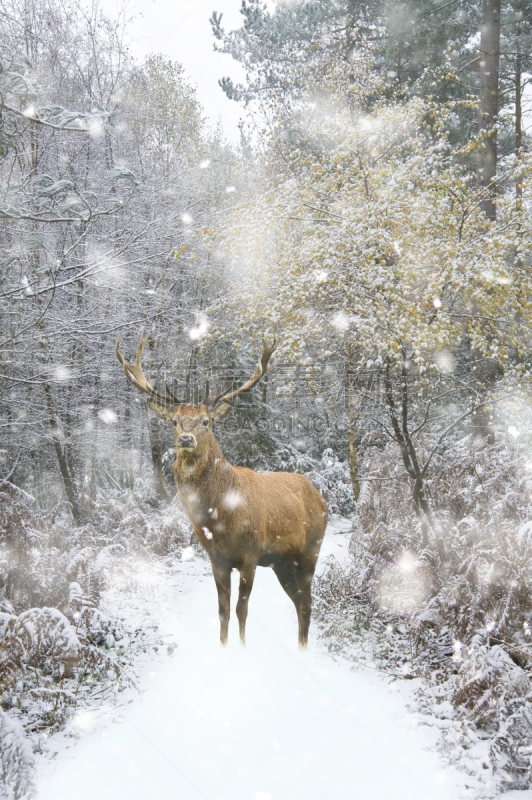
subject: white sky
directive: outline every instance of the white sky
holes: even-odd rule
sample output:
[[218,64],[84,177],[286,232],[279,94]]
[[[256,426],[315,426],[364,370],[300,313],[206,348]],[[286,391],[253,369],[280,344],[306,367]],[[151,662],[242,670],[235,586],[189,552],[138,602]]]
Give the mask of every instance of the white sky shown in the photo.
[[[218,80],[225,75],[236,81],[243,80],[244,70],[229,56],[214,52],[214,41],[209,20],[213,11],[221,12],[223,16],[222,25],[228,30],[240,28],[243,18],[240,12],[241,0],[137,0],[130,7],[136,17],[130,30],[133,54],[140,62],[152,53],[162,53],[185,66],[191,85],[196,86],[199,100],[204,107],[205,115],[214,121],[220,120],[228,137],[234,140],[238,140],[237,124],[245,113],[241,105],[227,99],[218,84]],[[523,100],[523,127],[530,131],[532,124],[532,87],[527,87],[526,96]],[[276,0],[267,0],[267,5],[273,9]],[[113,4],[114,0],[104,0],[105,3]]]
[[223,26],[230,30],[240,27],[243,18],[239,12],[242,0],[140,0],[134,5],[135,20],[131,29],[133,54],[140,62],[152,53],[163,53],[184,66],[192,85],[197,86],[198,98],[204,108],[206,116],[216,121],[220,119],[229,138],[237,138],[237,125],[243,114],[241,105],[228,100],[218,84],[218,80],[225,75],[237,81],[242,79],[244,73],[240,65],[229,56],[214,52],[213,47],[215,40],[212,34],[209,19],[213,11],[223,12]]

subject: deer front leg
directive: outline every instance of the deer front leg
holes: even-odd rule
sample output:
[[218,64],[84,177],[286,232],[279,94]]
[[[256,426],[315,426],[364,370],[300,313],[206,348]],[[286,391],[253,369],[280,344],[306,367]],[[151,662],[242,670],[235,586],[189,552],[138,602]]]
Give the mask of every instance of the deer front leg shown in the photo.
[[251,592],[254,580],[256,569],[256,564],[249,564],[244,566],[240,570],[239,596],[236,608],[236,612],[239,624],[240,642],[245,647],[245,629],[248,612],[248,608],[249,596]]
[[228,629],[230,613],[231,574],[231,568],[225,565],[215,563],[211,562],[215,581],[218,593],[219,607],[220,631],[220,642],[224,647],[227,643],[228,637]]

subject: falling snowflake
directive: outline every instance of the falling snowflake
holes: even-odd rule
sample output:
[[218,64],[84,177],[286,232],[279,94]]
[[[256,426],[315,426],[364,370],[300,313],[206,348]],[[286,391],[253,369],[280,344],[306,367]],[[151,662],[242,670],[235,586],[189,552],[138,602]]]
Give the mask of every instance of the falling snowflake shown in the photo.
[[201,339],[208,331],[210,327],[210,323],[206,317],[201,317],[197,322],[195,327],[190,330],[189,334],[189,338],[194,341]]
[[62,365],[58,365],[54,367],[53,374],[56,381],[61,382],[66,382],[70,379],[71,375],[71,371],[66,367]]
[[94,115],[89,118],[87,123],[90,136],[93,138],[99,138],[103,136],[104,132],[104,126],[102,118],[98,115]]
[[229,510],[233,510],[244,503],[244,499],[240,493],[236,490],[230,490],[224,494],[223,502],[224,506]]
[[194,551],[192,546],[187,546],[182,550],[181,557],[181,561],[184,562],[191,560],[194,558]]
[[106,408],[99,411],[98,417],[107,425],[116,423],[118,420],[116,413],[112,409]]
[[318,285],[322,285],[326,283],[328,278],[328,274],[326,271],[322,270],[317,270],[313,273],[315,281]]
[[350,322],[348,316],[343,312],[338,312],[333,318],[331,323],[334,328],[341,332],[346,331],[349,327]]

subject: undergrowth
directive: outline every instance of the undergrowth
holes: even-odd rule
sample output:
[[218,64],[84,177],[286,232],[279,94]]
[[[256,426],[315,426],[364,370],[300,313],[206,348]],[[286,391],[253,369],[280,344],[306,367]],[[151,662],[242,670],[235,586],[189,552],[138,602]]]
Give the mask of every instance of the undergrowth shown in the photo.
[[426,722],[441,728],[441,747],[449,759],[470,774],[471,785],[489,793],[531,786],[532,721],[532,523],[531,518],[532,474],[525,447],[507,439],[490,446],[467,436],[435,462],[428,488],[437,522],[429,547],[423,548],[420,524],[413,510],[408,478],[397,476],[397,454],[392,444],[372,456],[372,472],[384,480],[364,482],[355,513],[350,548],[351,562],[347,568],[332,560],[315,585],[315,616],[330,649],[387,672],[391,677],[421,678],[416,703]]
[[0,773],[4,795],[9,800],[33,796],[33,753],[52,732],[64,727],[81,710],[110,699],[134,683],[132,664],[136,650],[144,645],[146,632],[140,629],[128,632],[121,621],[110,617],[102,606],[102,595],[119,573],[117,562],[125,560],[130,577],[138,563],[150,562],[154,555],[179,554],[190,541],[190,528],[180,508],[175,503],[161,512],[139,502],[134,497],[94,507],[89,523],[77,527],[73,525],[68,504],[61,504],[49,512],[37,512],[23,505],[9,494],[0,493]]

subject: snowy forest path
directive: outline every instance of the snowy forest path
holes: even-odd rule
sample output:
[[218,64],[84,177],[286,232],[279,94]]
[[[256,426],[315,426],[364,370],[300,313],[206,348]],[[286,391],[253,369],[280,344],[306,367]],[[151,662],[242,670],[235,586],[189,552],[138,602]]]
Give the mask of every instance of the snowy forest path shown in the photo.
[[[317,641],[315,629],[305,654],[297,650],[297,622],[294,607],[282,590],[272,570],[259,568],[250,602],[247,648],[240,648],[233,608],[227,649],[218,645],[217,595],[208,564],[198,559],[179,564],[165,583],[159,575],[151,594],[122,601],[131,608],[155,607],[160,631],[173,637],[178,645],[170,658],[165,648],[147,663],[137,692],[120,705],[90,719],[77,742],[65,734],[57,739],[57,756],[39,763],[38,800],[93,800],[282,800],[443,800],[469,795],[464,788],[466,776],[450,768],[443,768],[436,754],[428,749],[434,744],[435,729],[417,725],[399,688],[395,692],[377,675],[334,660]],[[323,545],[322,562],[341,547],[345,553],[347,538],[331,525]],[[233,606],[237,587],[233,578]]]

